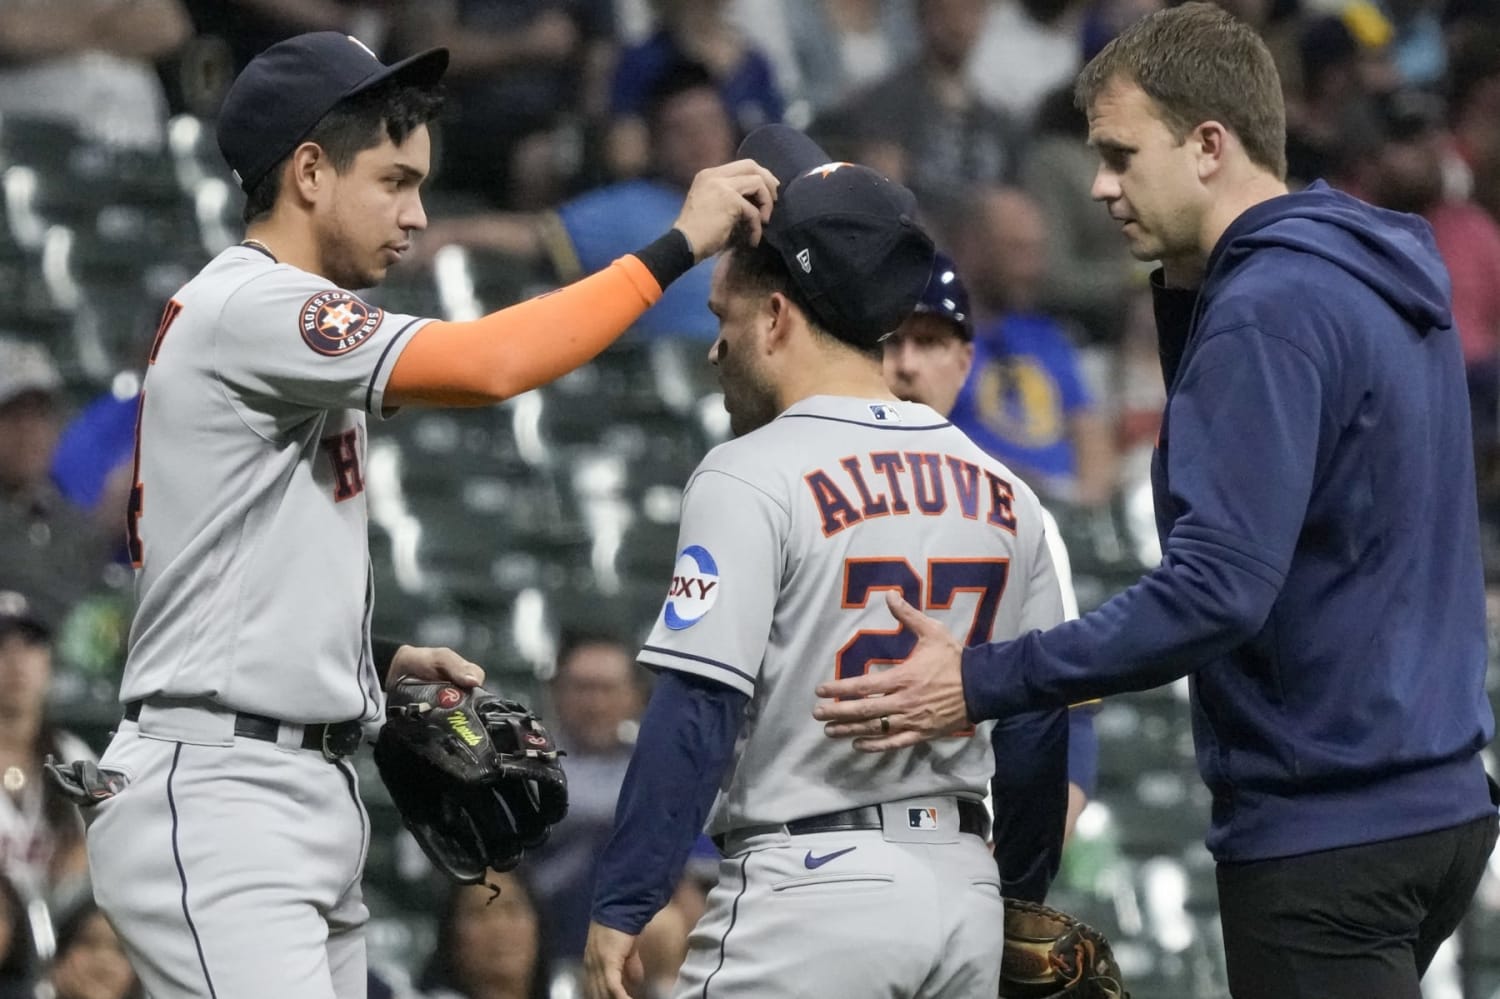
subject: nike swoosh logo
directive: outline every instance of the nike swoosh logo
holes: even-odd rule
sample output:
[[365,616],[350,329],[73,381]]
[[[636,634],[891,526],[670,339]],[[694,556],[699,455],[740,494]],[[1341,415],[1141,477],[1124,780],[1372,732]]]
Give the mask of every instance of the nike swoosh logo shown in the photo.
[[808,850],[804,860],[805,867],[810,870],[816,869],[835,859],[854,851],[858,847],[851,847],[816,857]]

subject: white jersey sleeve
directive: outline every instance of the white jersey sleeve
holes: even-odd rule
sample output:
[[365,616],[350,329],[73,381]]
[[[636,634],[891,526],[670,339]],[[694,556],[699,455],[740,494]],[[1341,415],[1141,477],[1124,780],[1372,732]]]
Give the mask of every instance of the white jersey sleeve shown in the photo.
[[762,489],[726,471],[699,466],[684,493],[677,559],[666,601],[639,659],[645,664],[708,677],[753,697],[767,646],[783,576],[784,554],[791,518],[783,505]]
[[261,404],[285,403],[303,409],[356,409],[380,417],[384,390],[401,349],[415,331],[432,320],[384,312],[351,292],[336,288],[328,280],[287,265],[258,269],[256,274],[226,296],[216,329],[214,368],[241,404],[258,410]]
[[1047,630],[1067,620],[1077,617],[1076,600],[1070,615],[1060,582],[1056,564],[1059,550],[1066,565],[1067,555],[1059,540],[1054,544],[1050,539],[1055,533],[1055,521],[1044,511],[1043,522],[1054,530],[1044,529],[1038,536],[1038,549],[1031,561],[1031,572],[1027,582],[1027,590],[1020,621],[1020,634],[1025,634],[1032,630]]
[[1047,545],[1051,555],[1060,589],[1065,620],[1073,620],[1079,616],[1078,602],[1072,580],[1070,556],[1056,519],[1044,506],[1041,510]]

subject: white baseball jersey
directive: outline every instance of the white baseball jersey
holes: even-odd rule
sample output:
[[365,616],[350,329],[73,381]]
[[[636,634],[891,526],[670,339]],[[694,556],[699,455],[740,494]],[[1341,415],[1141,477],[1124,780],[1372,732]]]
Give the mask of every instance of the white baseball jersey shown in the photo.
[[679,551],[670,592],[639,660],[651,666],[696,674],[730,685],[751,697],[735,761],[710,818],[711,833],[782,822],[868,804],[939,793],[982,798],[993,770],[988,722],[973,733],[884,754],[861,754],[846,740],[830,740],[812,717],[818,683],[900,662],[912,652],[916,636],[893,621],[883,591],[898,588],[912,605],[932,614],[968,645],[1059,624],[1063,611],[1038,501],[1029,488],[928,406],[822,395],[797,403],[764,428],[716,448],[699,464],[684,493]]
[[124,702],[156,695],[210,698],[228,708],[304,723],[378,718],[382,694],[369,649],[371,590],[363,473],[367,414],[380,415],[385,385],[405,343],[428,320],[385,313],[320,277],[276,261],[257,249],[241,245],[223,251],[172,298],[152,349],[139,415],[135,484],[130,509],[130,545],[138,571],[138,609],[133,622],[121,696]]

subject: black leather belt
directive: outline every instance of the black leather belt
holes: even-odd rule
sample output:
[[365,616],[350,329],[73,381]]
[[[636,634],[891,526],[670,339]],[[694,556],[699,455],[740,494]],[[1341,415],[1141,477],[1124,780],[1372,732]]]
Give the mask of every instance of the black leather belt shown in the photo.
[[[352,755],[358,749],[363,731],[357,720],[333,723],[320,723],[303,725],[302,749],[319,751],[330,761]],[[282,723],[274,718],[245,712],[235,714],[234,736],[276,743]],[[143,701],[137,700],[126,704],[124,718],[129,721],[138,721]]]
[[[788,835],[801,835],[814,833],[869,830],[878,830],[884,828],[882,805],[870,805],[793,820],[786,823],[784,827],[772,826],[738,829],[731,835],[742,836],[785,830]],[[970,799],[958,798],[959,832],[987,839],[990,831],[990,819],[982,803]],[[722,835],[714,837],[715,843],[722,852],[729,836]]]

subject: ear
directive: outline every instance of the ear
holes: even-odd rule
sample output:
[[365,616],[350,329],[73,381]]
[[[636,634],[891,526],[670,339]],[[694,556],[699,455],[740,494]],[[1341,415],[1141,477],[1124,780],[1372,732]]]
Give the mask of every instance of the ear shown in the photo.
[[974,354],[974,345],[972,341],[963,341],[960,345],[960,352],[962,359],[962,364],[965,380],[967,380],[968,376],[972,369]]
[[332,179],[333,169],[320,145],[313,142],[304,142],[295,149],[290,157],[289,174],[284,180],[284,185],[293,188],[302,200],[309,203],[317,201],[326,191]]
[[768,352],[783,349],[789,341],[792,331],[795,308],[788,297],[780,292],[772,292],[764,301],[761,317],[769,322],[766,332],[765,345]]
[[1229,130],[1219,121],[1209,120],[1198,125],[1188,137],[1188,142],[1195,152],[1197,163],[1197,173],[1200,180],[1206,180],[1222,170],[1232,149],[1237,146],[1237,141]]

